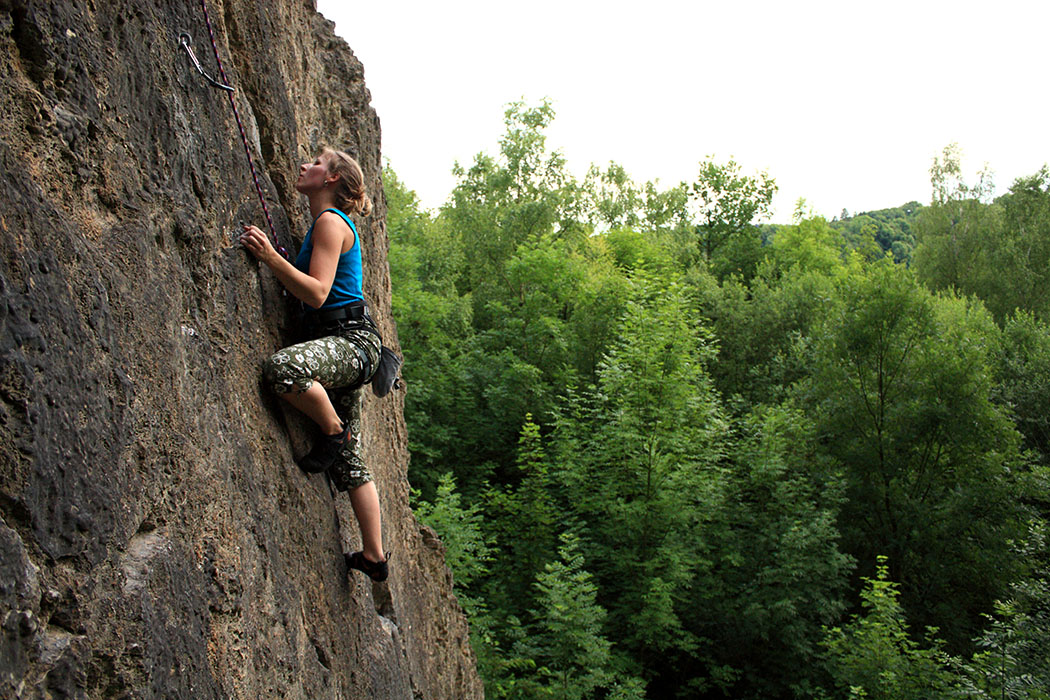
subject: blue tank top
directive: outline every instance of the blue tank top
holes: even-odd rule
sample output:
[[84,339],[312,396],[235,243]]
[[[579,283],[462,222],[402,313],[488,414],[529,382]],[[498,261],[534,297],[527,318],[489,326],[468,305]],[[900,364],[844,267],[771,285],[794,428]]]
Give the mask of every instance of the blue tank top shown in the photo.
[[[363,301],[362,282],[362,267],[360,241],[354,224],[348,216],[338,209],[330,208],[321,212],[335,212],[349,225],[354,234],[354,243],[350,249],[339,256],[336,273],[328,296],[320,309],[329,309],[341,307],[355,301]],[[308,275],[312,251],[312,232],[317,219],[316,218],[307,233],[294,263],[295,267]]]

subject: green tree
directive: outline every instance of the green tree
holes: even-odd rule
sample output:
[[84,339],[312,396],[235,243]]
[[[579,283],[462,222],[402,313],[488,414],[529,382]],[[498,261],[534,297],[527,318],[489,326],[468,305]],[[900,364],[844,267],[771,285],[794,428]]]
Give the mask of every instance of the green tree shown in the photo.
[[788,226],[780,226],[772,242],[772,262],[778,272],[794,268],[813,271],[829,276],[844,268],[843,253],[844,242],[840,234],[821,217],[800,217],[795,224]]
[[794,383],[809,375],[812,370],[812,330],[823,318],[831,302],[838,294],[834,280],[818,272],[797,268],[786,270],[781,277],[760,275],[748,285],[736,280],[727,280],[720,286],[702,283],[696,293],[700,317],[710,319],[719,347],[718,361],[711,364],[712,376],[720,393],[743,415],[754,405],[780,403],[790,395]]
[[1008,193],[995,202],[1002,211],[1002,229],[1000,238],[989,240],[991,271],[995,284],[987,301],[989,308],[1001,319],[1017,310],[1030,310],[1045,320],[1050,320],[1050,170],[1045,166],[1033,176],[1018,178],[1012,185]]
[[1007,319],[1004,327],[998,362],[997,391],[999,402],[1011,409],[1013,419],[1025,439],[1025,446],[1030,449],[1042,465],[1050,467],[1050,413],[1046,410],[1050,403],[1050,325],[1035,318],[1033,314],[1022,311]]
[[398,323],[399,340],[406,360],[403,374],[410,389],[405,396],[405,410],[413,462],[413,484],[432,498],[440,476],[456,464],[462,437],[457,425],[460,412],[473,410],[473,397],[465,390],[459,363],[462,352],[473,343],[472,304],[470,297],[458,294],[457,283],[467,261],[461,243],[453,230],[421,210],[416,195],[401,182],[389,165],[384,171],[384,190],[388,203],[387,226],[391,242],[389,261],[391,271],[393,314]]
[[716,512],[722,496],[725,422],[704,365],[713,355],[708,335],[689,318],[682,289],[674,284],[667,288],[636,278],[636,290],[627,308],[617,340],[600,369],[597,386],[571,399],[557,423],[557,473],[568,505],[581,523],[584,549],[600,584],[600,602],[611,612],[607,630],[648,677],[669,673],[675,665],[689,669],[687,677],[696,676],[695,660],[701,641],[682,623],[696,586],[702,585],[711,560],[703,534],[704,524]]
[[1029,573],[1010,587],[1009,597],[996,603],[994,615],[987,615],[989,624],[977,640],[978,650],[969,663],[958,663],[966,691],[966,697],[983,698],[1023,698],[1027,700],[1045,700],[1050,698],[1050,547],[1048,543],[1046,521],[1032,520],[1028,538],[1020,545],[1018,554],[1030,567]]
[[687,625],[701,635],[717,641],[711,649],[712,668],[732,668],[738,678],[727,693],[735,698],[808,697],[822,681],[812,660],[818,656],[823,626],[835,623],[846,608],[847,578],[854,564],[840,549],[836,518],[843,496],[841,480],[822,478],[814,426],[797,407],[763,407],[755,410],[740,424],[734,436],[723,510],[705,531],[716,563],[709,585],[693,587],[693,614],[687,616]]
[[[598,697],[597,690],[613,687],[617,675],[614,669],[610,642],[603,636],[602,629],[607,612],[596,602],[597,588],[585,566],[577,537],[563,533],[558,551],[559,559],[549,563],[536,579],[538,608],[533,611],[528,635],[513,649],[516,655],[533,660],[538,668],[530,682],[519,683],[515,696],[525,698],[547,697],[572,700]],[[628,697],[641,697],[637,681],[625,684],[635,692]]]
[[604,171],[593,165],[589,170],[585,179],[584,190],[590,200],[589,205],[596,228],[637,228],[642,221],[644,204],[644,193],[631,179],[623,167],[616,163],[610,163]]
[[[845,210],[838,220],[832,221],[830,225],[840,231],[850,248],[856,250],[864,250],[872,242],[884,253],[892,255],[895,262],[906,264],[910,262],[915,243],[915,227],[919,213],[924,209],[920,203],[913,201],[897,207],[860,213],[851,217]],[[874,260],[876,256],[866,255],[869,260]]]
[[521,419],[527,411],[546,419],[557,397],[579,374],[593,374],[619,312],[621,296],[616,293],[619,274],[591,238],[579,205],[583,198],[559,155],[546,150],[544,131],[555,115],[548,102],[532,108],[516,102],[506,112],[506,129],[497,158],[479,155],[469,170],[457,167],[458,184],[436,220],[418,212],[417,200],[389,173],[388,181],[395,307],[406,357],[405,378],[412,388],[405,398],[414,457],[412,481],[430,496],[440,474],[452,468],[463,491],[476,497],[494,476],[513,478],[513,454]]
[[1000,272],[992,266],[989,253],[1002,231],[1001,208],[984,202],[993,189],[988,170],[981,172],[975,185],[968,185],[962,175],[961,155],[957,145],[953,144],[945,148],[941,158],[935,158],[930,172],[934,195],[931,205],[922,210],[916,223],[916,246],[913,256],[914,268],[920,280],[937,290],[957,290],[965,294],[976,294],[984,299],[990,298]]
[[904,606],[915,620],[940,627],[951,644],[963,649],[978,627],[979,617],[1013,577],[1017,563],[1005,544],[1020,533],[1023,521],[1016,475],[1023,471],[1018,436],[1005,413],[992,402],[992,355],[999,332],[981,307],[956,298],[935,298],[917,285],[906,270],[888,263],[873,266],[866,275],[849,277],[841,299],[818,334],[814,372],[799,388],[814,411],[829,455],[842,467],[847,481],[847,498],[840,521],[847,551],[863,563],[884,552],[890,556],[893,578],[902,584]]
[[[758,262],[755,252],[760,243],[760,237],[754,223],[760,218],[769,214],[772,198],[777,188],[774,180],[764,172],[752,176],[742,174],[740,166],[732,159],[724,164],[717,163],[712,157],[701,163],[697,180],[692,186],[692,198],[697,215],[696,235],[701,253],[708,264],[717,266],[721,272],[730,273]],[[717,257],[719,252],[725,253],[730,247],[732,255]]]
[[854,616],[846,626],[829,630],[824,642],[828,651],[829,669],[842,697],[882,700],[899,700],[903,698],[945,698],[952,693],[956,682],[949,668],[949,659],[936,637],[936,629],[928,629],[923,646],[909,632],[904,611],[900,604],[900,586],[889,578],[889,569],[885,557],[878,557],[875,577],[864,579],[866,585],[862,593],[863,614]]
[[506,614],[525,617],[533,603],[533,583],[558,547],[558,536],[564,520],[554,498],[555,487],[549,472],[549,463],[539,425],[534,422],[531,414],[526,414],[519,438],[517,461],[519,473],[513,483],[493,486],[485,495],[488,530],[499,548],[506,555],[493,565],[493,578],[486,587],[486,598]]
[[[501,629],[505,624],[491,613],[488,601],[476,593],[478,582],[486,576],[494,559],[494,542],[484,533],[482,508],[479,504],[463,505],[461,494],[457,492],[454,478],[449,472],[440,478],[434,502],[418,501],[414,510],[420,521],[435,531],[444,545],[445,560],[453,574],[454,588],[471,626],[471,645],[478,660],[479,672],[487,682],[498,676],[523,665],[522,660],[506,660],[500,647]],[[414,495],[418,500],[420,493],[414,490]]]
[[[1045,588],[1033,551],[1012,549],[1029,517],[1047,506],[1045,404],[1050,398],[1050,338],[1039,309],[1015,315],[1014,306],[1036,306],[1040,292],[1047,175],[1027,180],[991,204],[987,184],[965,185],[956,151],[934,165],[935,202],[917,212],[885,210],[832,222],[801,215],[790,226],[754,225],[767,212],[775,185],[767,175],[744,176],[736,163],[705,162],[694,185],[638,184],[616,163],[576,181],[545,139],[553,108],[510,104],[498,153],[457,168],[458,186],[437,216],[421,210],[415,195],[388,169],[386,178],[395,313],[406,358],[406,412],[413,455],[411,481],[424,493],[421,514],[444,538],[489,697],[820,697],[818,659],[823,626],[836,624],[845,608],[854,557],[870,584],[864,613],[839,629],[835,693],[882,693],[939,687],[941,647],[908,634],[903,611],[918,625],[939,624],[956,654],[956,679],[972,693],[1019,689],[1042,668],[1026,659],[1040,650]],[[906,261],[913,231],[923,233],[913,264],[918,278],[935,288],[982,296],[1005,326],[1001,333],[976,299],[929,293],[882,252]],[[876,554],[892,556],[884,573],[871,567]]]
[[470,251],[471,261],[461,278],[460,292],[472,292],[478,317],[485,326],[491,321],[488,303],[499,287],[506,286],[505,263],[524,245],[528,247],[553,236],[560,239],[585,237],[589,230],[580,217],[580,189],[568,172],[561,153],[547,151],[545,131],[556,115],[548,100],[535,108],[520,102],[511,104],[505,114],[506,131],[500,142],[499,158],[478,154],[469,170],[457,165],[453,172],[460,178],[441,214],[461,238],[465,249]]
[[978,295],[1001,322],[1017,310],[1031,311],[1043,319],[1050,313],[1050,171],[1045,166],[1032,176],[1017,178],[1007,193],[992,202],[987,202],[993,188],[987,170],[980,174],[977,185],[967,185],[961,175],[962,170],[958,148],[953,145],[947,148],[942,159],[936,159],[931,172],[934,189],[934,202],[920,213],[916,226],[917,244],[913,259],[920,279],[936,289],[955,289],[962,293]]
[[466,591],[475,580],[487,573],[489,564],[493,561],[492,542],[483,534],[481,506],[476,503],[464,507],[462,497],[456,490],[455,480],[451,473],[447,473],[440,478],[436,499],[432,502],[420,501],[416,504],[415,513],[421,522],[434,529],[441,539],[445,548],[445,560],[454,575],[457,588]]

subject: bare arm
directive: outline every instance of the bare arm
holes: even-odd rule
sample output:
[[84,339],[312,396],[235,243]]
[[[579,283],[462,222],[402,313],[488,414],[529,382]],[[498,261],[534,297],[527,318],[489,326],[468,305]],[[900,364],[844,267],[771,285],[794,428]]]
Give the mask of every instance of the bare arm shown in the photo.
[[[274,250],[267,236],[256,226],[246,226],[240,240],[253,255],[270,268],[281,282],[294,296],[313,308],[318,308],[324,304],[333,283],[340,254],[353,245],[353,233],[347,234],[346,227],[335,213],[326,213],[321,215],[315,223],[312,235],[312,250],[309,273],[303,273],[282,257]],[[345,245],[348,237],[350,245]]]

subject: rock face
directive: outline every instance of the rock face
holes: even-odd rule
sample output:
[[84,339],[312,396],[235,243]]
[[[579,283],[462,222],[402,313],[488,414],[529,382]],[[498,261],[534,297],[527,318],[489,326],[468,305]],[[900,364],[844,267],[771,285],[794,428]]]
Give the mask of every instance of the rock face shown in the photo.
[[[179,32],[190,32],[196,54],[211,72],[216,67],[198,1],[0,0],[0,628],[0,698],[481,698],[464,621],[436,537],[416,522],[408,507],[406,439],[400,392],[379,401],[366,391],[364,444],[383,501],[385,546],[393,552],[391,580],[380,586],[346,570],[341,552],[357,548],[357,527],[344,494],[334,499],[322,476],[301,474],[292,459],[307,448],[308,428],[260,385],[260,363],[293,336],[294,316],[274,277],[232,241],[241,220],[266,226],[226,95],[204,83],[179,45]],[[304,201],[293,189],[298,163],[328,144],[357,155],[376,203],[374,215],[359,219],[368,294],[389,346],[398,346],[391,311],[378,121],[370,106],[361,66],[327,21],[303,0],[211,0],[208,9],[279,237],[294,252],[309,220]]]

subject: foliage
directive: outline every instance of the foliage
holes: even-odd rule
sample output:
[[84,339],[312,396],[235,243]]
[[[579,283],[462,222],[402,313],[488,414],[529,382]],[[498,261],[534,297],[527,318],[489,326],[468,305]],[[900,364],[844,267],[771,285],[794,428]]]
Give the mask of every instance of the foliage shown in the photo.
[[881,253],[891,255],[895,262],[906,264],[910,262],[915,243],[915,227],[918,216],[924,207],[920,203],[913,201],[898,207],[865,212],[851,216],[844,210],[841,217],[830,222],[831,226],[841,232],[843,238],[850,249],[862,251],[870,261],[883,256],[870,253],[870,245],[874,244]]
[[683,623],[683,613],[688,612],[690,592],[709,565],[703,543],[702,526],[718,507],[723,476],[720,464],[725,425],[703,364],[712,356],[704,333],[688,321],[681,288],[662,289],[639,278],[615,344],[599,369],[598,385],[573,398],[559,420],[556,433],[558,476],[568,502],[581,521],[584,548],[600,583],[601,601],[610,611],[609,633],[645,667],[654,668],[665,655],[697,649],[695,636]]
[[1047,524],[1041,521],[1033,521],[1029,535],[1017,552],[1031,565],[1031,572],[1011,586],[1009,599],[996,602],[994,614],[987,616],[989,624],[977,640],[978,651],[968,664],[957,661],[968,698],[1022,698],[1037,700],[1050,698],[1050,549],[1047,538]]
[[761,239],[755,224],[757,220],[769,214],[772,200],[777,188],[774,180],[767,174],[743,175],[739,164],[732,160],[721,164],[709,158],[701,163],[698,178],[692,187],[692,199],[698,211],[696,230],[699,248],[707,263],[716,265],[721,277],[733,270],[748,279],[747,269],[757,262],[755,254]]
[[840,234],[831,227],[822,217],[800,219],[795,225],[779,227],[772,244],[772,254],[770,262],[773,270],[782,272],[793,269],[807,270],[830,276],[843,266],[843,241]]
[[[957,149],[934,162],[935,200],[828,222],[799,207],[790,225],[761,224],[776,186],[768,175],[744,175],[738,163],[704,160],[695,183],[637,183],[615,162],[576,179],[544,137],[555,113],[546,103],[509,105],[498,152],[454,169],[459,182],[440,212],[429,213],[389,168],[385,171],[395,312],[405,357],[406,415],[419,513],[444,539],[489,698],[785,697],[1042,697],[1047,638],[1045,518],[1050,500],[1046,406],[1050,398],[1050,332],[1046,326],[1050,177],[1044,169],[992,202],[987,174],[972,187],[964,182]],[[919,629],[937,625],[938,635],[910,633],[906,617]]]
[[989,306],[996,315],[1001,318],[1017,309],[1030,310],[1045,320],[1050,309],[1050,170],[1045,166],[1033,176],[1017,178],[1007,194],[995,201],[1002,208],[1003,224],[1003,236],[999,241],[989,242],[993,252],[992,263],[998,274],[995,295],[988,300]]
[[861,697],[876,700],[897,700],[905,698],[947,697],[952,690],[955,680],[949,668],[949,658],[935,637],[936,629],[928,629],[924,645],[914,640],[908,630],[903,609],[899,602],[900,586],[889,578],[889,568],[885,557],[878,557],[875,577],[864,579],[865,587],[861,594],[864,614],[853,616],[846,625],[828,630],[824,643],[828,650],[829,668],[842,697],[856,698]]
[[557,550],[561,519],[554,497],[554,488],[543,438],[531,414],[526,414],[519,438],[517,463],[519,474],[516,480],[501,487],[492,487],[485,493],[485,508],[488,516],[487,529],[499,550],[506,554],[494,566],[492,579],[485,588],[485,597],[508,614],[526,618],[533,603],[533,583],[550,559],[550,553]]
[[437,491],[437,497],[433,503],[422,501],[417,502],[415,512],[420,521],[432,528],[439,534],[445,547],[445,560],[455,577],[456,585],[461,588],[466,588],[477,578],[487,572],[489,562],[493,561],[493,552],[490,541],[485,537],[481,525],[482,516],[480,506],[476,503],[464,508],[461,495],[455,491],[455,480],[449,472],[440,479]]
[[711,320],[719,346],[718,361],[711,364],[712,376],[719,391],[745,412],[752,406],[763,403],[778,403],[788,398],[792,385],[806,376],[811,368],[810,350],[812,329],[822,318],[831,299],[837,294],[834,280],[822,274],[794,267],[778,278],[757,277],[750,286],[735,280],[727,280],[720,287],[702,286],[699,295],[699,314]]
[[[486,481],[514,478],[512,464],[518,430],[526,411],[546,422],[565,389],[580,380],[592,379],[622,311],[626,285],[613,250],[604,240],[589,236],[595,214],[583,206],[595,197],[584,193],[558,154],[548,152],[543,131],[555,115],[548,102],[532,108],[516,102],[505,112],[506,134],[501,141],[499,158],[480,154],[469,169],[455,168],[460,179],[448,202],[434,220],[418,211],[418,203],[390,171],[387,175],[392,273],[395,279],[394,308],[406,356],[405,377],[411,388],[405,401],[414,460],[414,481],[428,497],[434,493],[438,476],[451,468],[464,492],[478,496]],[[639,188],[640,219],[674,226],[673,207],[684,208],[681,187],[663,194],[648,182]]]
[[393,280],[392,306],[406,363],[403,372],[410,388],[406,395],[406,413],[410,426],[410,447],[416,464],[431,467],[417,470],[416,484],[432,498],[439,477],[449,470],[444,458],[459,438],[455,416],[468,398],[459,379],[461,374],[456,360],[461,348],[468,344],[472,336],[472,306],[469,296],[460,296],[456,288],[456,280],[465,263],[463,248],[450,229],[420,210],[417,196],[405,187],[388,166],[384,171],[384,188],[388,204],[387,224],[391,240],[389,263]]
[[902,583],[905,609],[925,625],[939,625],[951,643],[961,649],[977,629],[980,616],[1014,573],[1006,543],[1020,533],[1024,517],[1014,497],[1017,491],[1013,475],[1021,468],[1018,435],[1006,415],[992,401],[991,362],[998,331],[981,308],[959,299],[933,297],[915,283],[905,269],[886,263],[871,267],[867,275],[848,279],[840,302],[824,323],[816,343],[814,372],[801,388],[801,395],[813,407],[830,456],[842,466],[847,482],[847,501],[840,521],[847,551],[863,563],[884,552],[890,556],[893,578]]
[[999,401],[1010,408],[1018,428],[1025,438],[1025,443],[1043,466],[1050,466],[1050,412],[1046,411],[1050,403],[1050,325],[1037,319],[1031,313],[1020,312],[1005,322],[998,360],[997,392]]
[[[614,668],[610,642],[601,634],[606,612],[596,601],[597,589],[590,573],[586,571],[578,540],[574,535],[566,533],[560,537],[559,559],[549,563],[537,577],[534,585],[538,593],[538,609],[533,611],[528,634],[519,641],[514,650],[514,655],[532,660],[537,666],[532,678],[519,683],[512,697],[532,698],[545,697],[573,700],[596,697],[597,689],[611,688],[618,679]],[[620,697],[644,697],[643,690],[637,679],[625,678],[618,683]]]
[[719,666],[735,669],[741,679],[733,687],[733,697],[783,697],[808,695],[821,680],[811,661],[818,653],[823,626],[836,622],[846,607],[847,578],[854,562],[840,550],[836,518],[844,496],[840,479],[823,477],[813,425],[798,408],[786,407],[759,407],[741,422],[737,431],[722,514],[706,534],[717,562],[711,585],[693,600],[708,613],[700,617],[705,635],[720,641],[713,654]]
[[445,560],[451,570],[459,601],[471,622],[471,645],[477,657],[479,670],[484,678],[492,678],[510,668],[520,666],[521,662],[508,662],[504,660],[495,629],[497,624],[487,601],[472,593],[472,585],[489,572],[489,565],[495,560],[493,543],[483,530],[481,508],[477,503],[463,507],[461,494],[456,491],[454,479],[450,472],[440,477],[434,502],[419,501],[419,491],[412,492],[416,499],[415,512],[420,521],[431,528],[440,536],[445,548]]
[[967,185],[962,178],[958,149],[948,147],[942,160],[936,160],[932,172],[936,201],[921,212],[917,225],[917,246],[914,257],[916,270],[923,281],[937,289],[953,289],[980,297],[1000,322],[1017,310],[1031,311],[1044,320],[1050,312],[1050,171],[1045,166],[1034,175],[1017,179],[1006,194],[992,202],[985,201],[991,192],[990,175],[983,171],[976,185]]

